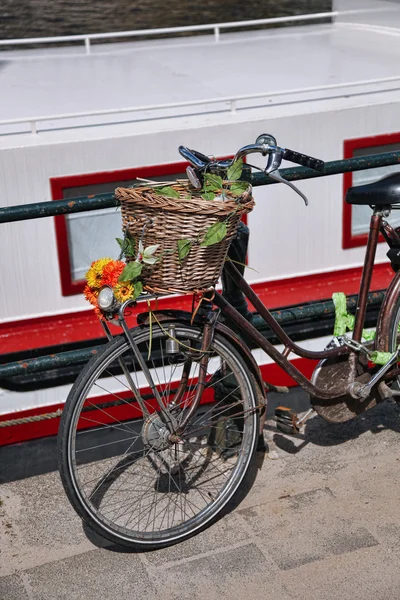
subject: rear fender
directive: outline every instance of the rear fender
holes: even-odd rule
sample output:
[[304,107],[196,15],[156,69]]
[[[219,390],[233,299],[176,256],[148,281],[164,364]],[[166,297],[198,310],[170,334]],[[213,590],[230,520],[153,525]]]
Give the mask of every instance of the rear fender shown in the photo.
[[391,331],[390,330],[394,312],[396,309],[397,303],[397,299],[400,294],[400,270],[394,276],[386,292],[379,314],[377,324],[375,342],[375,347],[377,351],[389,352],[389,340]]

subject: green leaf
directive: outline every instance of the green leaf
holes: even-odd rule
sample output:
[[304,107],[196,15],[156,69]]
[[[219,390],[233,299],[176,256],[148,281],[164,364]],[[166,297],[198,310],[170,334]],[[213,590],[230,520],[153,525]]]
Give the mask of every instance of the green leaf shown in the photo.
[[124,239],[118,238],[116,238],[116,240],[119,245],[121,249],[122,254],[126,257],[134,257],[135,255],[135,245],[134,238],[130,236],[129,232],[126,237]]
[[230,181],[234,181],[239,180],[242,174],[243,168],[243,161],[242,159],[238,159],[228,168],[227,173],[227,179]]
[[203,193],[202,198],[206,200],[214,200],[216,196],[216,194],[212,191],[207,191]]
[[133,299],[137,299],[139,297],[143,290],[143,287],[142,282],[138,281],[134,283],[134,290]]
[[242,181],[237,181],[230,186],[230,191],[234,196],[238,196],[244,193],[248,188],[249,183]]
[[154,192],[158,195],[164,196],[172,198],[179,198],[179,193],[171,187],[169,186],[164,186],[166,187],[154,188]]
[[141,273],[142,269],[142,264],[136,261],[127,264],[119,278],[120,283],[121,282],[130,281],[137,279]]
[[200,246],[205,247],[210,246],[220,242],[224,239],[227,233],[227,228],[226,223],[216,223],[209,227],[206,232],[203,240]]
[[212,191],[216,191],[222,188],[223,182],[222,178],[219,176],[214,174],[208,173],[207,172],[204,178],[204,188],[206,192]]
[[135,256],[135,238],[131,235],[132,234],[128,231],[125,236],[125,242],[126,246],[125,251],[125,256]]
[[186,239],[181,239],[177,241],[178,253],[179,261],[182,262],[186,257],[189,253],[191,248],[192,243],[190,240]]

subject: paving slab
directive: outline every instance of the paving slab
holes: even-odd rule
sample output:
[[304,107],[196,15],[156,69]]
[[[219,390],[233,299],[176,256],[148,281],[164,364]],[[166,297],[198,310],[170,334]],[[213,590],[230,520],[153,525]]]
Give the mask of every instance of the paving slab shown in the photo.
[[265,504],[245,509],[239,511],[260,538],[259,544],[266,549],[281,570],[289,570],[305,564],[324,559],[329,556],[342,554],[366,547],[376,546],[380,544],[366,528],[351,520],[338,515],[338,509],[337,502],[329,488],[322,488],[313,490]]
[[399,570],[399,557],[390,556],[376,552],[374,548],[369,548],[303,566],[285,573],[285,589],[295,598],[305,598],[315,600],[396,600],[400,597]]
[[0,600],[30,600],[20,575],[19,574],[16,574],[0,578]]
[[[292,600],[293,596],[287,592],[279,581],[269,573],[269,565],[264,555],[253,542],[224,552],[211,552],[207,555],[185,563],[174,566],[158,574],[160,579],[163,583],[162,589],[168,598],[178,598],[182,600],[211,600],[251,598],[253,600],[265,600],[266,596],[275,598]],[[262,582],[260,586],[260,577]]]
[[0,497],[2,504],[0,508],[0,575],[7,575],[14,572],[91,550],[93,546],[83,533],[80,519],[75,514],[64,493],[58,473],[54,472],[43,476],[30,478],[13,483],[0,486]]
[[117,598],[126,599],[136,597],[146,600],[156,599],[157,592],[138,555],[117,553],[99,549],[85,553],[84,556],[79,555],[61,560],[26,571],[27,583],[30,587],[32,600],[41,600],[99,600],[99,598]]
[[152,566],[157,567],[166,563],[171,563],[190,558],[201,553],[207,553],[212,549],[216,551],[235,545],[239,543],[251,540],[252,536],[242,519],[236,514],[227,515],[227,516],[205,531],[200,535],[172,547],[148,553],[144,557],[148,564]]
[[257,478],[240,505],[209,529],[179,545],[153,552],[131,553],[112,547],[85,529],[67,501],[57,473],[53,472],[0,485],[0,600],[114,599],[123,600],[137,596],[146,599],[220,599],[239,600],[272,597],[276,600],[333,600],[339,598],[357,600],[397,600],[400,596],[400,412],[397,406],[386,403],[345,425],[331,425],[316,417],[309,421],[302,436],[295,438],[278,433],[271,422],[267,422],[265,434],[271,453],[257,455]]

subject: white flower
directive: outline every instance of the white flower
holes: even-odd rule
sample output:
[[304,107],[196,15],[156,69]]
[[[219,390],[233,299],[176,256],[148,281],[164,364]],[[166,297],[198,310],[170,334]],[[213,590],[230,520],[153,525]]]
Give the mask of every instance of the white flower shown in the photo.
[[140,261],[140,259],[143,263],[152,265],[156,263],[158,259],[153,256],[159,247],[159,244],[152,245],[144,248],[142,241],[140,239],[138,247],[138,255],[137,260]]

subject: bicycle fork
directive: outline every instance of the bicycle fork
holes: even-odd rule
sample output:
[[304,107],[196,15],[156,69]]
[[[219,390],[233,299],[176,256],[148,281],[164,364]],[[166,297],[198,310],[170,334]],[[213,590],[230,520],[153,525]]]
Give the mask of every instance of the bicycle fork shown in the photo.
[[[150,370],[136,343],[132,334],[123,317],[118,320],[128,342],[149,386],[153,393],[159,408],[160,417],[171,434],[170,441],[175,442],[180,441],[179,436],[182,434],[190,420],[198,408],[205,388],[209,357],[209,348],[213,337],[214,327],[212,323],[205,323],[203,333],[200,350],[198,352],[201,357],[199,361],[199,373],[196,388],[195,396],[183,419],[180,423],[178,429],[170,412],[165,405],[157,388]],[[172,403],[173,406],[177,405],[180,400],[186,392],[189,378],[189,373],[192,362],[190,358],[185,364],[178,389]],[[143,412],[148,418],[150,414],[141,397],[140,392],[130,375],[129,370],[124,363],[120,358],[120,364],[133,393]]]

